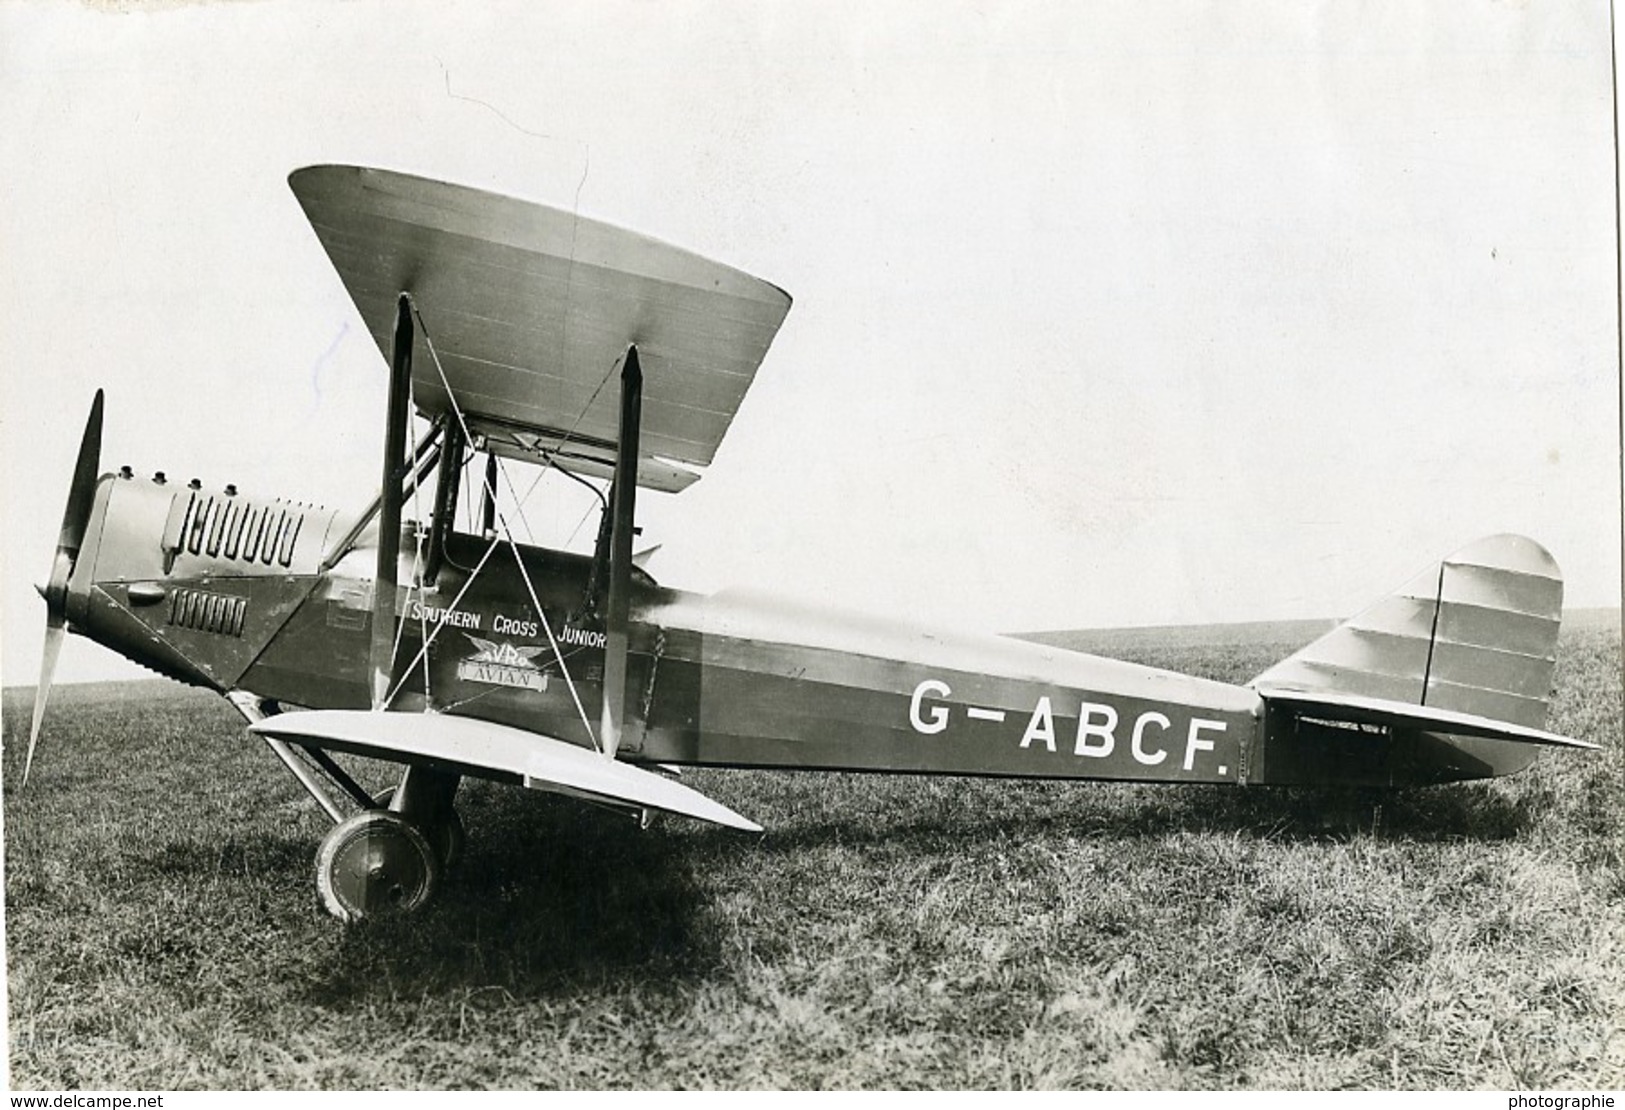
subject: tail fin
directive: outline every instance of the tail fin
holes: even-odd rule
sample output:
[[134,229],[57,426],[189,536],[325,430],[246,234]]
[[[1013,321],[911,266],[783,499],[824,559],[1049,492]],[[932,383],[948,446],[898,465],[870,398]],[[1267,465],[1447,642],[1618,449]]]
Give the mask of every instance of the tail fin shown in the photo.
[[1256,677],[1252,686],[1307,692],[1322,690],[1475,715],[1539,730],[1545,724],[1553,674],[1563,592],[1561,572],[1550,554],[1529,538],[1505,534],[1485,538],[1458,551],[1316,641]]
[[1532,744],[1588,748],[1595,745],[1543,732],[1551,693],[1563,591],[1561,574],[1550,554],[1534,541],[1515,535],[1496,535],[1471,544],[1413,578],[1406,585],[1256,677],[1251,684],[1299,737],[1307,737],[1318,726],[1375,726],[1382,732],[1427,733],[1448,747],[1446,752],[1430,741],[1415,752],[1418,779],[1460,778],[1509,773],[1533,761]]

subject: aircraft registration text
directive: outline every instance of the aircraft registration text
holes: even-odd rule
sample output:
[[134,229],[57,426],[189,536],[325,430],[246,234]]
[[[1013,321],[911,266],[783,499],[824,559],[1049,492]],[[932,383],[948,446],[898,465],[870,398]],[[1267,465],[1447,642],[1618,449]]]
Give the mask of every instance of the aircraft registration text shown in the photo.
[[1047,694],[1035,696],[1028,711],[952,703],[952,687],[940,679],[924,679],[914,688],[907,710],[912,731],[928,737],[949,733],[959,721],[1004,724],[1008,742],[1023,751],[1132,764],[1149,777],[1191,776],[1222,779],[1229,777],[1234,757],[1223,753],[1234,750],[1239,737],[1230,736],[1230,723],[1221,717],[1200,715],[1183,706],[1130,704],[1127,699],[1108,700],[1102,695],[1073,696],[1077,699]]

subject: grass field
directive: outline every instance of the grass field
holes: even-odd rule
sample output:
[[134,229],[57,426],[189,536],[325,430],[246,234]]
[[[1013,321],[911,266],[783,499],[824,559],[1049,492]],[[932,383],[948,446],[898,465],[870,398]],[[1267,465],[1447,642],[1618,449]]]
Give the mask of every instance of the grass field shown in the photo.
[[[164,684],[59,689],[30,788],[17,791],[29,695],[6,701],[5,863],[12,1083],[16,1088],[691,1087],[1617,1088],[1625,1085],[1625,785],[1622,776],[1619,630],[1584,628],[1564,633],[1551,728],[1604,744],[1601,755],[1552,754],[1511,780],[1390,795],[1377,812],[1367,799],[1310,792],[732,772],[691,773],[686,780],[769,828],[759,840],[674,820],[641,833],[630,820],[548,796],[473,782],[464,791],[470,850],[439,902],[417,920],[343,929],[316,906],[311,862],[325,819],[222,701]],[[1132,652],[1141,661],[1241,681],[1298,645],[1248,643]]]

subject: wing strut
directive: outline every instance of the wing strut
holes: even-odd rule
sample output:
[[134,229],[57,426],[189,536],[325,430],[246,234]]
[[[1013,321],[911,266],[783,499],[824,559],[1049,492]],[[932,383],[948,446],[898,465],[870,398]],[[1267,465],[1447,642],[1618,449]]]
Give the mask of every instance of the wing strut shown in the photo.
[[[438,444],[446,424],[444,416],[437,417],[427,432],[420,438],[413,452],[413,471],[402,496],[403,503],[406,496],[415,492],[418,486],[438,464],[442,453]],[[319,571],[324,574],[350,553],[363,533],[378,514],[382,498],[381,490],[358,515],[344,536],[328,548],[319,565]]]
[[373,709],[385,709],[393,661],[393,639],[404,479],[410,467],[406,459],[406,444],[413,341],[410,297],[404,292],[398,297],[381,485],[378,544],[371,629],[370,661]]
[[481,514],[481,535],[487,539],[497,535],[496,495],[498,471],[497,456],[488,452],[487,456],[482,491]]
[[431,586],[436,582],[444,562],[446,538],[452,533],[464,460],[464,446],[461,424],[447,422],[440,454],[442,460],[438,473],[429,550],[422,580]]
[[626,720],[627,669],[630,592],[641,413],[642,374],[636,345],[628,347],[622,370],[618,442],[610,510],[612,518],[611,528],[602,714],[600,733],[605,757],[615,758]]

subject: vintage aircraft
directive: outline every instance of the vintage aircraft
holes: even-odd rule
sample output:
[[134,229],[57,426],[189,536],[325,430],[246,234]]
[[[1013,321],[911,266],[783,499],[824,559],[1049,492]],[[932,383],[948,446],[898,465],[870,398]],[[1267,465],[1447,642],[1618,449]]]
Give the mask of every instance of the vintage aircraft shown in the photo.
[[[31,766],[60,641],[69,628],[172,678],[222,692],[335,822],[317,853],[317,885],[327,909],[346,920],[410,911],[428,900],[463,838],[453,800],[462,775],[519,783],[646,815],[660,810],[756,832],[759,826],[673,779],[679,765],[1210,783],[1413,785],[1504,775],[1530,765],[1539,746],[1593,747],[1544,730],[1563,595],[1558,566],[1534,541],[1504,534],[1472,544],[1242,687],[1010,639],[946,635],[722,594],[704,597],[660,586],[633,559],[637,488],[681,492],[709,464],[791,303],[775,286],[677,248],[559,210],[385,170],[322,164],[293,172],[289,185],[391,368],[380,493],[362,513],[348,516],[296,501],[98,471],[104,398],[97,392],[79,452],[46,597],[48,636],[27,754]],[[499,459],[524,461],[587,483],[603,503],[592,557],[517,543],[501,508]],[[404,764],[398,788],[374,799],[330,755],[336,750]],[[466,481],[471,519],[464,531],[454,521]]]

